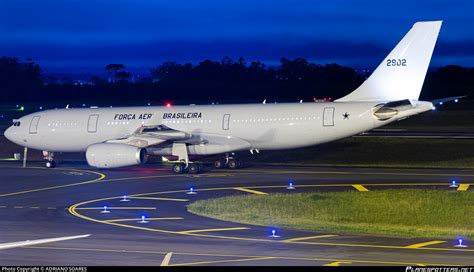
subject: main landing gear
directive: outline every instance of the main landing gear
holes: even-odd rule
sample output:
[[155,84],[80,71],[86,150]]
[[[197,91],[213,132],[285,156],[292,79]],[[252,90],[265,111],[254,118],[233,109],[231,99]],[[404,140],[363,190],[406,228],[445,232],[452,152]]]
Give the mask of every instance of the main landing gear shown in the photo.
[[197,163],[189,162],[187,168],[186,165],[187,164],[180,162],[173,164],[172,171],[173,169],[173,173],[177,174],[181,174],[186,172],[189,174],[197,174],[201,172],[203,168],[203,165],[199,163]]
[[46,168],[55,168],[56,166],[56,162],[54,160],[54,154],[53,152],[43,151],[43,158],[48,161],[45,164]]
[[186,172],[189,174],[196,174],[202,171],[203,167],[202,164],[198,163],[190,162],[189,159],[186,144],[182,143],[174,143],[172,147],[172,155],[177,156],[180,162],[174,163],[172,169],[173,173],[177,174],[181,174]]
[[234,153],[230,154],[226,154],[225,157],[215,161],[214,163],[214,167],[217,169],[221,169],[226,167],[230,169],[238,169],[242,167],[242,161],[236,158]]

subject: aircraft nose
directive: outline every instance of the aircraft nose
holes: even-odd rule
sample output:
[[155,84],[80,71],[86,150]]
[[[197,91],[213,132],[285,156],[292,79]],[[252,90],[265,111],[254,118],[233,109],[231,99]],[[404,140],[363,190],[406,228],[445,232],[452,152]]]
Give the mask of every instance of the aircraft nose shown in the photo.
[[4,135],[8,140],[12,141],[12,129],[10,126],[9,129],[8,127],[4,133]]

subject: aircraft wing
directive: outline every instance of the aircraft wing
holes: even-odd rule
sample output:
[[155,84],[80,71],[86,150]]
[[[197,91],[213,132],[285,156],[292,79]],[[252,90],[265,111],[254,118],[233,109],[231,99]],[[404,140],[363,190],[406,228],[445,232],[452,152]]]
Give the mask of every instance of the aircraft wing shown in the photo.
[[181,141],[186,140],[192,138],[192,135],[188,133],[176,130],[174,130],[162,125],[156,127],[150,127],[148,128],[143,126],[136,130],[133,134],[120,139],[110,140],[105,143],[118,143],[130,145],[138,147],[144,148],[160,144],[167,141]]
[[188,144],[195,154],[221,153],[250,148],[251,144],[244,140],[239,138],[216,134],[202,133],[200,132],[190,133],[172,129],[163,125],[155,127],[141,127],[135,131],[132,135],[119,139],[106,141],[106,143],[118,143],[130,145],[142,148],[152,148],[161,144],[183,143]]

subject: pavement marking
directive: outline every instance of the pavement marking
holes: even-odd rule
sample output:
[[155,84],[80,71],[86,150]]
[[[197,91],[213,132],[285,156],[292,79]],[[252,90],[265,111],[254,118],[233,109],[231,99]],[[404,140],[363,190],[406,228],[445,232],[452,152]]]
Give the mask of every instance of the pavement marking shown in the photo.
[[32,206],[34,207],[29,207],[32,209],[40,209],[40,207]]
[[283,242],[291,242],[307,240],[323,238],[326,238],[338,236],[339,235],[335,235],[329,234],[331,235],[323,235],[313,236],[303,237],[295,238],[284,240],[281,241]]
[[151,200],[168,201],[173,201],[184,202],[189,201],[188,199],[184,199],[168,198],[161,198],[145,197],[129,197],[129,199],[136,199]]
[[238,259],[225,260],[209,261],[193,262],[177,264],[169,265],[172,266],[182,266],[199,265],[204,264],[223,263],[243,262],[250,261],[267,260],[272,259],[276,259],[279,257],[256,257],[252,258]]
[[[445,176],[452,177],[453,174],[445,173],[423,173],[393,172],[369,172],[347,171],[308,171],[298,170],[294,171],[282,170],[281,171],[273,169],[271,170],[248,170],[240,169],[239,172],[242,173],[252,173],[259,174],[257,173],[270,174],[326,174],[349,175],[355,175],[353,174],[362,175],[389,175],[412,176]],[[474,177],[474,174],[460,174],[456,176]],[[413,169],[416,170],[418,169]]]
[[[147,221],[166,220],[181,220],[185,218],[179,217],[169,217],[167,218],[146,218]],[[133,218],[131,219],[118,219],[108,220],[104,220],[104,222],[115,222],[132,221],[139,221],[143,218]]]
[[47,207],[47,209],[54,210],[58,208],[52,207]]
[[369,191],[367,188],[362,185],[358,184],[353,185],[351,186],[353,187],[358,190],[358,191],[363,192]]
[[14,206],[15,209],[21,209],[25,207],[22,206]]
[[187,234],[205,232],[209,232],[224,231],[241,230],[246,230],[250,228],[242,227],[236,227],[232,228],[224,228],[206,229],[192,230],[184,231],[180,231],[175,233],[182,234]]
[[444,243],[447,241],[442,241],[434,240],[436,241],[432,241],[421,243],[405,246],[405,248],[410,248],[414,249],[421,248],[426,246],[438,244]]
[[[222,254],[201,253],[185,252],[178,253],[173,251],[173,255],[192,256],[221,257],[244,258],[269,257],[287,260],[321,261],[334,262],[339,261],[343,261],[355,263],[387,264],[396,265],[417,265],[440,266],[465,266],[465,264],[451,264],[429,263],[404,262],[398,261],[389,261],[367,260],[347,259],[349,260],[338,259],[306,257],[290,256],[250,256],[244,255]],[[162,255],[170,252],[150,251],[129,250],[123,249],[111,249],[89,248],[70,248],[64,247],[42,246],[28,246],[23,249],[34,249],[53,250],[76,251],[106,252],[116,253],[153,254],[157,254]]]
[[168,266],[173,253],[171,252],[170,252],[166,254],[161,264],[159,265],[162,266]]
[[[154,207],[107,207],[107,209],[112,210],[155,210],[158,208]],[[75,208],[78,210],[102,210],[105,208],[103,207],[86,207],[82,208]]]
[[255,194],[260,195],[267,195],[267,193],[262,192],[258,191],[245,188],[239,187],[233,188],[236,190],[242,191]]
[[[166,230],[149,228],[130,225],[121,224],[113,222],[107,222],[83,215],[77,212],[78,207],[92,203],[107,200],[123,198],[121,196],[117,196],[115,197],[111,197],[99,199],[91,200],[75,204],[69,207],[68,210],[71,214],[82,219],[92,222],[100,223],[122,227],[142,230],[160,233],[175,234],[194,236],[198,237],[215,238],[231,240],[249,241],[258,242],[280,242],[282,241],[257,238],[251,238],[228,236],[211,235],[207,234],[181,232]],[[376,248],[391,249],[407,249],[406,247],[402,246],[376,245],[364,244],[330,243],[324,242],[317,242],[297,241],[292,243],[320,245],[323,246],[348,247]],[[474,249],[458,248],[438,248],[423,247],[415,249],[419,250],[440,251],[457,252],[474,252]],[[176,190],[174,191],[166,191],[146,193],[131,195],[134,196],[158,195],[187,192],[187,190]],[[352,186],[352,184],[325,184],[321,185],[301,185],[298,187],[327,187]],[[223,187],[219,188],[214,188],[200,189],[200,191],[207,191],[230,190],[235,189],[235,187]],[[418,186],[445,186],[445,183],[419,183]],[[286,186],[253,186],[252,188],[286,188]],[[393,184],[382,183],[384,184],[368,184],[371,185],[384,186],[395,185]],[[408,185],[413,186],[413,184],[397,184],[394,186],[406,186]]]
[[470,186],[470,184],[460,184],[457,190],[458,191],[467,191]]
[[[77,171],[81,171],[91,173],[98,175],[100,177],[92,180],[82,182],[63,185],[49,187],[34,189],[22,191],[3,194],[0,195],[0,197],[3,197],[17,195],[30,193],[56,189],[69,187],[83,185],[101,181],[102,180],[106,177],[104,174],[98,172],[86,170],[75,170]],[[71,170],[72,169],[57,168],[51,168],[48,170],[55,170],[53,169],[62,170]],[[45,168],[33,167],[29,167],[32,168],[36,168],[43,169]]]
[[353,262],[338,261],[334,262],[333,262],[326,264],[322,265],[324,266],[340,266],[342,264],[350,264]]
[[100,182],[122,181],[131,180],[147,179],[158,178],[176,177],[178,176],[175,174],[171,174],[169,175],[160,175],[150,176],[132,177],[117,178],[105,179]]
[[7,208],[7,206],[0,206],[0,208]]

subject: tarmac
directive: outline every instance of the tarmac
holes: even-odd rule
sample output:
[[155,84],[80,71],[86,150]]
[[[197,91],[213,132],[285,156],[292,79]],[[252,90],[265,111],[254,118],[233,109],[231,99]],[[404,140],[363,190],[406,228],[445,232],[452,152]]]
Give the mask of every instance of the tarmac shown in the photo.
[[[407,238],[308,231],[280,228],[276,226],[254,226],[205,218],[187,212],[186,206],[197,200],[233,195],[252,194],[264,195],[278,192],[289,193],[325,191],[355,190],[360,192],[393,188],[432,188],[456,191],[468,190],[473,188],[474,169],[420,169],[321,167],[257,166],[236,170],[224,170],[206,169],[202,175],[176,175],[171,173],[169,166],[155,164],[108,170],[94,169],[83,163],[64,163],[53,169],[45,169],[40,162],[29,163],[26,169],[21,168],[21,161],[1,161],[0,166],[0,243],[87,234],[92,235],[86,238],[4,250],[0,251],[0,265],[31,266],[37,265],[54,266],[161,266],[226,265],[315,266],[383,266],[387,265],[406,266],[474,266],[474,243],[465,240],[466,248],[456,247],[456,236],[451,239]],[[454,177],[461,186],[450,189],[450,182]],[[294,182],[295,189],[287,190],[289,180]],[[276,230],[275,236],[271,235],[272,228]],[[104,214],[104,205],[109,212]]]

